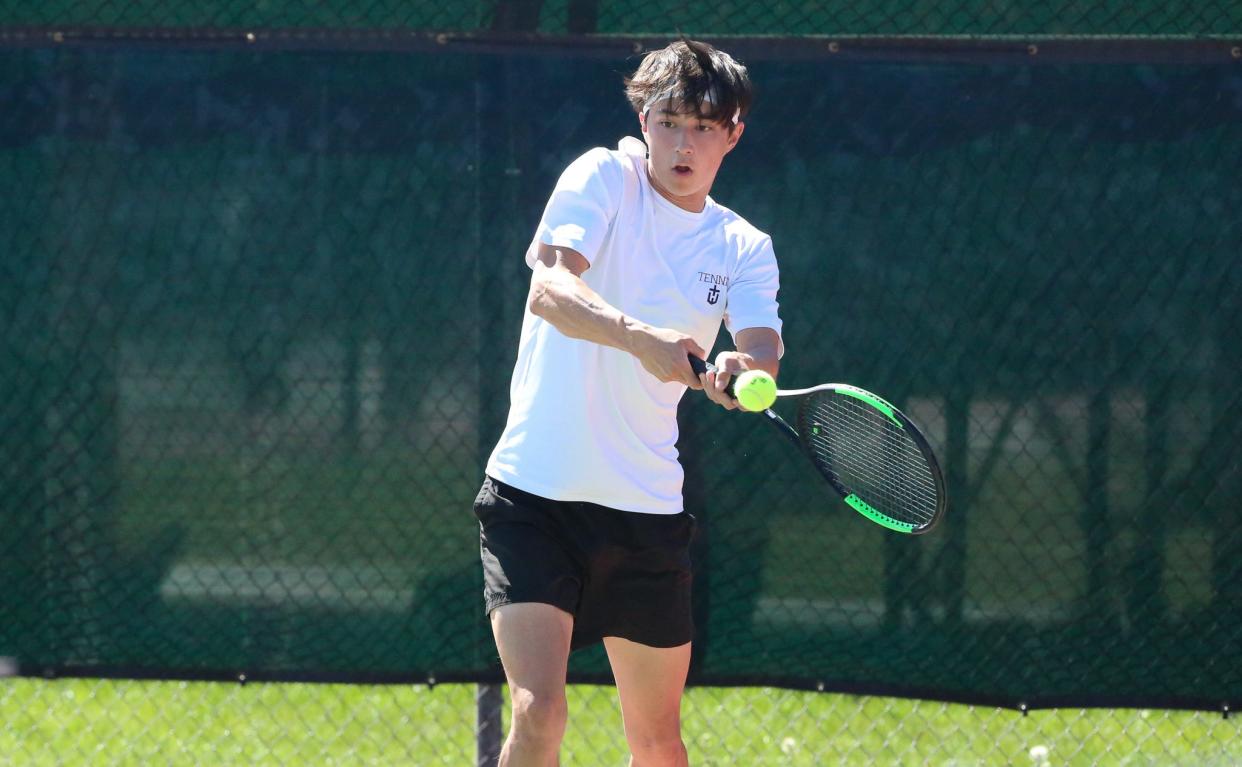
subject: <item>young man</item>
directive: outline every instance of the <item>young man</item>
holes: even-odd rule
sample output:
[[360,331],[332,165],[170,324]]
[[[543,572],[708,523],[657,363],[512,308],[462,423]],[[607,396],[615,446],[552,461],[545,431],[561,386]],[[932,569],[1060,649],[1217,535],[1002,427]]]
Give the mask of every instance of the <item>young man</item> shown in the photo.
[[[682,470],[677,459],[676,405],[687,388],[699,389],[727,410],[738,406],[724,391],[733,373],[757,367],[776,375],[782,347],[777,309],[778,271],[769,237],[708,196],[721,162],[740,140],[752,93],[746,69],[728,55],[702,43],[681,40],[646,56],[625,88],[645,141],[623,138],[616,150],[592,149],[563,171],[525,258],[534,271],[512,381],[509,419],[486,467],[487,477],[474,506],[480,524],[486,605],[512,697],[513,722],[500,759],[501,767],[556,766],[567,717],[565,688],[570,650],[602,640],[615,676],[633,767],[687,765],[680,734],[680,706],[692,642],[690,544],[695,522],[682,507]],[[705,359],[723,320],[738,349],[714,357],[721,374],[694,375],[687,355]]]

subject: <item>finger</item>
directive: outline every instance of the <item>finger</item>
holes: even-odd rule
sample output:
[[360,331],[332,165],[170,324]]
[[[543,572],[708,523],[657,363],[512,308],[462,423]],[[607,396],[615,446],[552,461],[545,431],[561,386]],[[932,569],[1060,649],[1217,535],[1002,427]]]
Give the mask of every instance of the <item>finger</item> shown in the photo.
[[735,352],[722,352],[717,356],[716,363],[716,367],[720,369],[734,374],[746,369],[747,366],[743,357]]
[[726,409],[733,409],[734,405],[734,401],[726,394],[718,389],[713,382],[704,382],[707,384],[704,388],[704,392],[708,399]]
[[718,372],[723,378],[722,389],[727,388],[729,384],[736,375],[747,368],[735,353],[723,352],[717,357],[716,364]]
[[701,360],[708,360],[708,353],[695,341],[691,338],[685,338],[683,341],[683,347],[686,352],[693,355]]
[[720,376],[719,371],[713,371],[703,375],[704,390],[707,391],[708,397],[714,402],[720,402]]

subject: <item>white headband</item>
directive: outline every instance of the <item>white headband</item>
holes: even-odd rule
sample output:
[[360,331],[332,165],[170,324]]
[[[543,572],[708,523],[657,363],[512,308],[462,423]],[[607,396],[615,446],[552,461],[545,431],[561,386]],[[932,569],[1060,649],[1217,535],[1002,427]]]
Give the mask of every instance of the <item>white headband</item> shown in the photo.
[[[671,100],[676,99],[684,101],[681,97],[681,92],[674,88],[670,88],[649,99],[643,106],[643,114],[648,114],[651,108],[657,103],[666,100]],[[712,89],[703,94],[703,101],[713,105],[715,102]],[[740,107],[734,113],[731,122],[736,125],[739,121],[740,117]]]

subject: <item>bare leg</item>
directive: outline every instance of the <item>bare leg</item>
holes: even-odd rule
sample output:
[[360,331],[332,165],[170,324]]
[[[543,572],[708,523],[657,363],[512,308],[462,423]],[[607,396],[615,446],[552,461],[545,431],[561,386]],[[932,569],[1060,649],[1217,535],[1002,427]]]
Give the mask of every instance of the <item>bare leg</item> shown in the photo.
[[507,677],[512,703],[512,725],[499,759],[499,767],[556,767],[559,763],[559,751],[567,720],[565,688],[573,620],[571,615],[551,605],[539,603],[520,603],[502,606],[490,613],[493,633]]
[[688,757],[680,732],[680,706],[691,655],[691,644],[670,648],[654,648],[616,637],[606,637],[604,641],[615,677],[621,704],[625,733],[631,752],[631,767],[688,767]]

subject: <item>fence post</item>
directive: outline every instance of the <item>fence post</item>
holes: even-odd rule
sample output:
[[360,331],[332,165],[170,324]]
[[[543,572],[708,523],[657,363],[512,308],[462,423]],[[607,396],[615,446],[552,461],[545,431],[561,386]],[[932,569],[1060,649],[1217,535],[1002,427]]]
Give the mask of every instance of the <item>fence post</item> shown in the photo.
[[503,699],[500,684],[484,683],[476,686],[476,767],[497,767],[502,741],[502,711]]
[[[510,370],[517,352],[521,305],[529,275],[521,261],[534,222],[512,215],[496,220],[500,211],[522,211],[523,183],[522,162],[531,156],[524,153],[531,144],[518,126],[525,124],[508,96],[520,74],[514,77],[504,56],[481,57],[475,93],[475,158],[476,214],[473,228],[479,329],[476,348],[480,350],[478,361],[479,398],[478,465],[481,473],[507,418],[509,377],[495,372]],[[476,767],[497,767],[503,739],[502,707],[504,700],[500,683],[479,683],[476,688]],[[518,10],[528,14],[529,28],[534,30],[541,1],[525,2]],[[496,661],[489,628],[485,629],[481,647],[490,648],[488,658],[479,663]],[[479,587],[483,583],[479,566]]]

